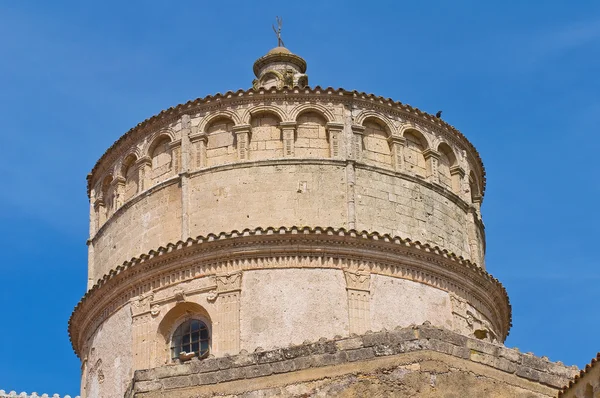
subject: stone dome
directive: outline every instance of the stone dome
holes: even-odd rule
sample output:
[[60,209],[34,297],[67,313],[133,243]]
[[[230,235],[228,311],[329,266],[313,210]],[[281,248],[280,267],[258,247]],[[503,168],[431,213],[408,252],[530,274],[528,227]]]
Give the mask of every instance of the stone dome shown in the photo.
[[292,54],[291,51],[286,48],[282,46],[277,46],[269,51],[267,54]]

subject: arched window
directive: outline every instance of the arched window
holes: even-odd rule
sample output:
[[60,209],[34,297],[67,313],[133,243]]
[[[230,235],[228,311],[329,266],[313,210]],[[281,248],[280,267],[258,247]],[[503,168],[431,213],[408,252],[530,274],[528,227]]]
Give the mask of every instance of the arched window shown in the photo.
[[202,321],[198,319],[188,319],[178,326],[172,336],[171,343],[171,360],[183,359],[186,360],[194,357],[204,357],[209,354],[210,340],[210,333],[206,324]]

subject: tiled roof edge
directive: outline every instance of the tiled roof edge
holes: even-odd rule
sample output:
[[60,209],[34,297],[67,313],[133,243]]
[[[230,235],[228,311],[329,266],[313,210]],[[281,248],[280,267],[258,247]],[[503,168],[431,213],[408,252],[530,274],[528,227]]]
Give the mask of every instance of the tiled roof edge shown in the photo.
[[570,389],[574,387],[591,369],[595,367],[600,360],[600,352],[598,352],[596,356],[591,360],[589,364],[586,365],[584,369],[580,370],[580,372],[574,376],[573,380],[569,381],[569,384],[565,386],[560,390],[558,394],[558,398],[563,397],[566,392]]

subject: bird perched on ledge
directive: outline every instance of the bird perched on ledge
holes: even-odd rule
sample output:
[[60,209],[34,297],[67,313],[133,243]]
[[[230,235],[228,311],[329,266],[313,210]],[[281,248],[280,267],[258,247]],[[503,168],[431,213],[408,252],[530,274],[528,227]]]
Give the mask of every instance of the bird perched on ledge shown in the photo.
[[442,112],[441,110],[437,112],[435,116],[437,118],[441,118]]

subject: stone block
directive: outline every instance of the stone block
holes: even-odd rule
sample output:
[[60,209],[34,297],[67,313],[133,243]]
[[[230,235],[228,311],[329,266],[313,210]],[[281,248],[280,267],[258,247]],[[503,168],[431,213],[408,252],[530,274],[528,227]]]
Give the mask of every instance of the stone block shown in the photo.
[[522,362],[523,366],[525,366],[544,372],[548,372],[549,368],[549,361],[532,355],[522,355]]
[[350,362],[366,360],[375,357],[375,354],[373,348],[369,347],[365,347],[367,348],[363,348],[352,350],[350,350],[346,351],[348,361]]
[[524,366],[518,366],[517,368],[516,375],[531,380],[535,381],[539,381],[540,377],[540,372],[534,369]]
[[280,361],[284,359],[284,355],[283,350],[279,349],[277,350],[261,352],[254,354],[256,361],[259,364]]
[[271,375],[273,372],[270,365],[268,364],[260,364],[258,365],[253,365],[248,367],[242,368],[246,371],[245,372],[247,378],[252,378],[266,376]]
[[394,344],[403,343],[401,342],[416,340],[417,338],[416,334],[414,329],[410,328],[405,328],[403,329],[395,330],[388,333],[388,338],[390,343]]
[[215,359],[205,359],[207,360],[195,361],[191,361],[189,365],[191,373],[198,373],[213,372],[219,370],[219,362]]
[[189,374],[185,376],[181,376],[169,377],[165,379],[161,380],[164,389],[168,390],[169,389],[183,388],[188,387],[192,385],[192,378]]
[[521,360],[522,354],[516,350],[505,347],[499,347],[498,349],[498,353],[499,357],[504,358],[505,358],[510,361],[517,363],[521,363]]
[[150,369],[146,370],[139,370],[135,371],[134,375],[134,379],[136,382],[140,381],[144,381],[153,380],[155,377],[155,373],[153,369]]
[[189,375],[191,371],[190,366],[186,364],[176,365],[164,366],[154,369],[156,379],[163,379],[171,377],[181,376],[185,375]]
[[355,338],[345,339],[340,340],[335,342],[337,350],[350,350],[360,348],[363,346],[362,338],[356,337]]
[[219,382],[218,373],[220,372],[206,372],[208,373],[204,373],[193,375],[192,374],[192,379],[195,385],[204,385],[215,384]]
[[134,391],[137,392],[147,392],[156,391],[162,389],[162,383],[158,381],[136,381]]
[[273,373],[285,373],[290,372],[295,370],[295,364],[294,360],[282,360],[284,361],[274,362],[270,364]]
[[491,355],[496,356],[498,355],[498,350],[499,346],[489,343],[478,340],[472,339],[468,339],[466,345],[469,349],[481,352]]
[[385,333],[379,332],[381,333],[377,333],[367,334],[363,336],[362,337],[363,346],[366,347],[371,347],[377,345],[386,345],[390,343],[389,337],[387,333]]

